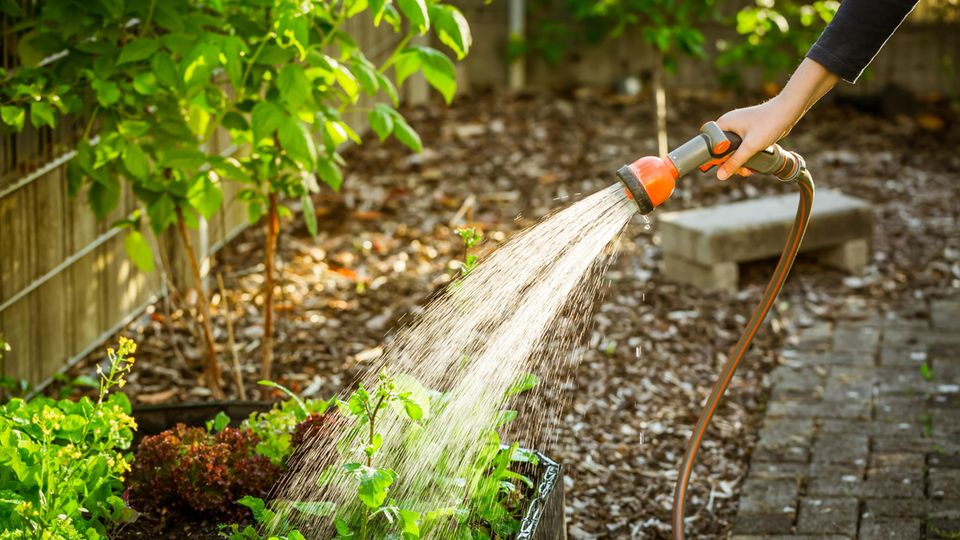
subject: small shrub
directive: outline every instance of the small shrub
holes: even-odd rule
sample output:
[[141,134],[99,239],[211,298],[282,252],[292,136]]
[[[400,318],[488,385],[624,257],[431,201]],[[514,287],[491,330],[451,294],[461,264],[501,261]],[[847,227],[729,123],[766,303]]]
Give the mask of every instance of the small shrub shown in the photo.
[[240,512],[235,502],[245,496],[263,497],[267,494],[281,470],[266,457],[257,454],[256,449],[260,440],[251,430],[226,427],[216,434],[202,427],[190,427],[179,424],[173,428],[157,435],[144,438],[136,454],[129,485],[131,504],[138,508],[149,509],[172,507],[216,517],[236,517]]
[[129,448],[136,426],[127,397],[121,393],[110,393],[111,389],[125,385],[124,375],[133,367],[136,344],[121,337],[119,349],[108,349],[109,368],[104,372],[99,366],[100,382],[97,402],[85,397],[77,401],[51,399],[43,397],[27,401],[16,397],[0,407],[0,526],[2,539],[78,539],[93,540],[104,538],[107,522],[126,519],[129,513],[121,497],[124,474],[130,469],[129,458],[123,451]]
[[291,398],[274,406],[270,411],[252,414],[242,423],[241,427],[252,431],[259,439],[256,450],[258,454],[266,457],[276,466],[283,467],[298,444],[293,444],[291,439],[298,425],[312,415],[323,415],[329,408],[333,400],[322,400],[302,399],[287,388],[270,381],[259,381],[260,385],[275,388],[287,394]]

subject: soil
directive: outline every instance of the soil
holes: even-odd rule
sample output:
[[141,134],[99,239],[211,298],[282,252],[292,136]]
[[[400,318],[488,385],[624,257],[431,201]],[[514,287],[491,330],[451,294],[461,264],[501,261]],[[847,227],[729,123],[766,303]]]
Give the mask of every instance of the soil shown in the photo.
[[[521,95],[482,94],[459,97],[452,109],[433,104],[406,111],[427,149],[414,156],[395,143],[368,142],[347,152],[350,169],[341,193],[325,192],[315,198],[321,233],[313,240],[300,219],[284,223],[279,245],[275,379],[308,397],[327,396],[343,389],[379,352],[394,330],[450,279],[462,251],[453,229],[465,223],[483,228],[486,237],[479,255],[553,210],[613,182],[613,171],[626,162],[657,152],[648,103],[581,90],[573,93]],[[768,279],[773,260],[743,266],[739,293],[706,292],[675,284],[659,272],[655,212],[649,224],[638,217],[625,235],[579,369],[552,398],[564,409],[554,445],[544,450],[566,466],[568,530],[571,538],[668,538],[675,469],[711,384]],[[854,277],[801,260],[728,392],[707,435],[691,487],[688,534],[697,538],[722,538],[728,533],[767,391],[766,374],[779,362],[777,350],[790,341],[793,329],[866,304],[908,304],[960,285],[960,182],[960,130],[949,105],[930,105],[939,124],[912,117],[881,118],[856,109],[848,99],[844,104],[821,104],[798,126],[785,145],[803,152],[819,187],[830,187],[872,202],[877,212],[872,264],[864,276]],[[140,342],[137,367],[126,389],[136,403],[209,400],[209,390],[201,386],[202,347],[188,290],[155,305],[121,333]],[[231,308],[227,313],[220,293],[211,295],[227,397],[237,397],[229,360],[225,316],[234,324],[240,364],[248,398],[258,389],[261,327],[263,229],[249,228],[218,254],[212,270],[223,274]],[[684,177],[665,211],[790,191],[767,177],[719,182],[707,175]],[[672,96],[668,120],[673,144],[694,134],[701,123],[738,104],[728,97],[690,98]],[[73,369],[72,375],[90,374],[103,356],[97,352]]]

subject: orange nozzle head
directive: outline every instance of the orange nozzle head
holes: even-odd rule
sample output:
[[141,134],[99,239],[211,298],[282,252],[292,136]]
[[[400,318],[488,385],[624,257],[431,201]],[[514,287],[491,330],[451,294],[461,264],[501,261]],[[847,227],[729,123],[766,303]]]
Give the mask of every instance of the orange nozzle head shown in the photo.
[[637,203],[640,212],[646,215],[670,197],[675,187],[676,180],[679,176],[677,169],[668,159],[652,156],[647,156],[623,167],[617,171],[617,175],[626,188],[628,196]]

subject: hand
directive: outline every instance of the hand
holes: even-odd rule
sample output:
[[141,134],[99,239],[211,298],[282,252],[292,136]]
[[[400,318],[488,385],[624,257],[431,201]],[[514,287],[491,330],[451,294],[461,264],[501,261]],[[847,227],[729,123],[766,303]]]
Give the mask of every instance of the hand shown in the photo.
[[718,170],[717,175],[718,179],[725,180],[735,172],[744,176],[751,174],[743,165],[753,155],[778,141],[789,133],[793,127],[816,102],[837,83],[839,77],[809,58],[805,58],[798,67],[782,91],[774,98],[762,104],[728,112],[716,121],[721,129],[734,132],[741,136],[742,144],[724,163]]
[[789,108],[776,97],[762,104],[731,111],[720,117],[717,122],[721,129],[737,133],[742,139],[741,145],[722,165],[717,172],[717,179],[725,180],[735,173],[748,177],[752,172],[742,165],[754,155],[785,137],[799,119]]

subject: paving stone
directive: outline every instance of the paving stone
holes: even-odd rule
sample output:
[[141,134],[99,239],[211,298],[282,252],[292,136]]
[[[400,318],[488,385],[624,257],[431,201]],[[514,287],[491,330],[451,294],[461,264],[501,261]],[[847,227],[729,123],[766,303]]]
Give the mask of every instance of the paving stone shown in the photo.
[[935,365],[947,365],[960,363],[960,345],[954,344],[934,344],[928,346],[928,356],[931,362]]
[[875,353],[872,351],[800,351],[792,360],[798,364],[815,365],[838,365],[861,366],[873,366],[875,363]]
[[824,496],[828,497],[839,496],[859,496],[862,490],[865,468],[865,464],[849,464],[843,465],[815,462],[811,463],[805,490],[807,496]]
[[907,482],[920,485],[924,482],[926,456],[919,453],[875,453],[870,456],[870,466],[867,471],[867,479],[897,482]]
[[849,540],[850,537],[839,535],[798,535],[794,534],[784,535],[777,534],[771,535],[734,534],[729,540]]
[[833,334],[833,351],[876,351],[880,341],[881,333],[880,329],[872,325],[860,323],[840,323],[835,328]]
[[960,345],[960,332],[954,329],[955,330],[934,330],[928,333],[923,336],[923,342],[931,346],[942,346],[955,347]]
[[813,533],[824,534],[842,534],[852,537],[857,533],[858,513],[858,501],[854,498],[803,498],[800,503],[797,532],[805,534]]
[[739,511],[741,515],[776,515],[785,514],[790,516],[791,523],[795,514],[799,488],[797,480],[790,478],[748,478],[743,487],[741,493]]
[[910,367],[919,368],[920,364],[928,360],[929,354],[925,345],[915,345],[907,347],[882,347],[880,351],[880,365],[886,367]]
[[918,519],[868,519],[861,522],[858,540],[919,540],[921,537],[921,521]]
[[892,453],[901,452],[914,453],[918,452],[923,453],[937,452],[948,454],[960,453],[960,441],[941,438],[900,436],[895,435],[879,435],[871,438],[873,450],[879,452]]
[[890,368],[880,377],[877,385],[878,391],[881,395],[898,394],[914,395],[919,394],[932,393],[935,389],[935,384],[924,379],[919,368],[906,371],[894,368]]
[[960,498],[960,469],[940,468],[931,467],[929,471],[928,482],[928,494],[931,498],[948,499],[953,499]]
[[936,300],[931,302],[930,313],[933,327],[937,329],[956,330],[960,329],[960,301],[953,299],[947,300]]
[[792,419],[771,417],[766,419],[760,432],[755,454],[760,459],[771,461],[775,460],[782,461],[807,462],[813,429],[813,419],[809,418]]
[[786,397],[807,397],[820,398],[824,390],[822,373],[824,369],[817,366],[797,364],[798,365],[780,365],[771,372],[771,396],[775,398]]
[[900,347],[905,345],[909,345],[922,343],[922,337],[931,330],[927,321],[911,320],[898,320],[885,323],[883,331],[882,342],[884,347]]
[[876,420],[883,423],[894,424],[903,422],[908,423],[913,423],[923,421],[923,414],[927,406],[927,399],[921,396],[889,395],[879,397],[876,402],[875,409],[875,416]]
[[805,463],[789,462],[770,462],[759,460],[755,454],[750,464],[749,473],[749,478],[768,479],[776,478],[783,479],[792,479],[799,482],[806,476],[808,467]]
[[828,401],[806,400],[776,400],[768,404],[767,415],[774,417],[821,418],[855,419],[866,420],[870,418],[870,404],[866,402]]
[[[764,514],[760,515],[750,514],[739,514],[732,531],[733,535],[765,535],[791,532],[794,525],[794,514],[777,513],[779,514]],[[762,538],[769,538],[767,535]]]
[[960,519],[945,519],[938,518],[927,521],[927,538],[932,539],[956,540],[960,533]]
[[864,502],[864,515],[872,517],[925,517],[930,507],[929,502],[923,498],[913,499],[896,499],[874,498],[867,498]]
[[866,464],[869,450],[868,445],[869,441],[867,436],[852,434],[831,434],[829,435],[820,435],[815,442],[812,451],[812,458],[813,462],[832,463]]
[[860,402],[871,399],[876,378],[870,374],[866,374],[856,368],[838,366],[832,368],[826,380],[825,398],[838,401],[847,400]]
[[944,468],[960,468],[960,455],[952,455],[936,453],[933,453],[928,456],[928,463],[931,467]]

